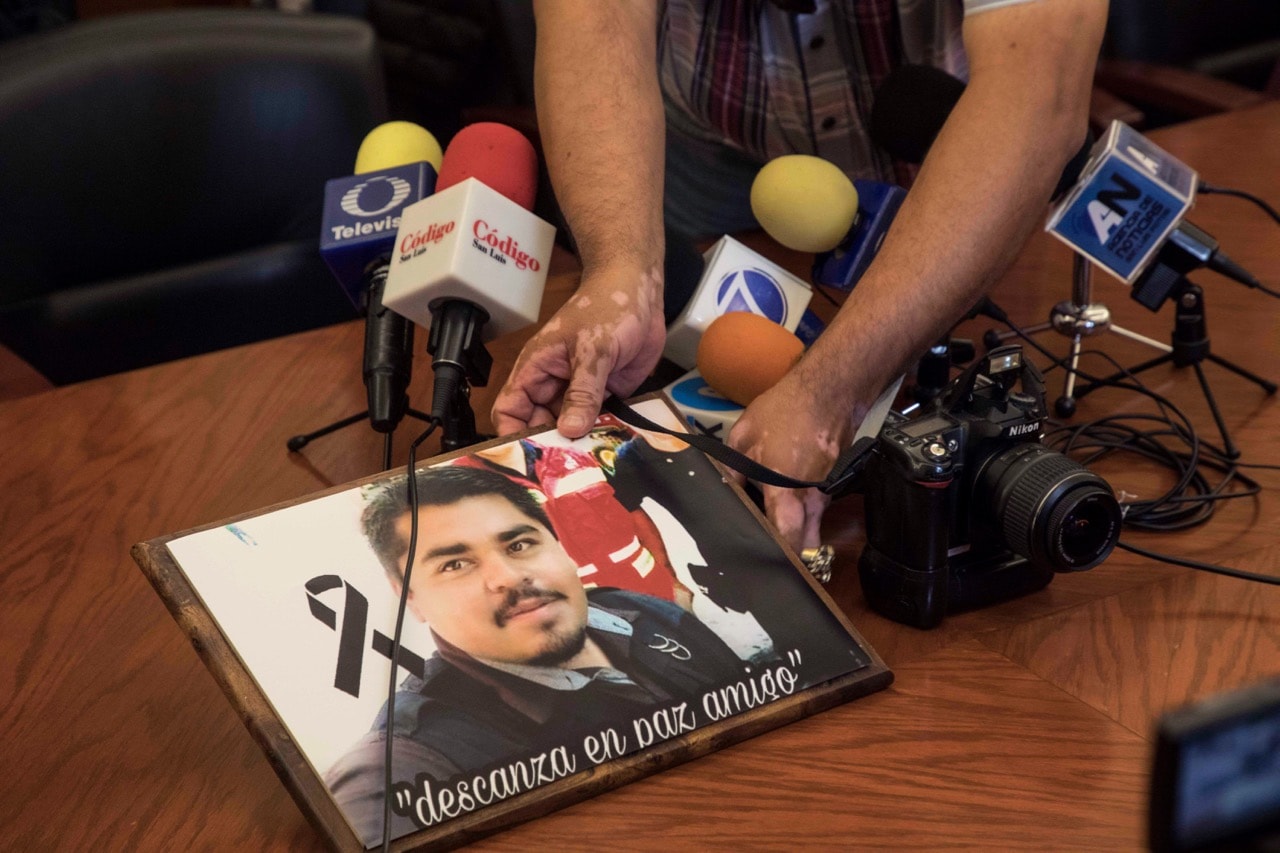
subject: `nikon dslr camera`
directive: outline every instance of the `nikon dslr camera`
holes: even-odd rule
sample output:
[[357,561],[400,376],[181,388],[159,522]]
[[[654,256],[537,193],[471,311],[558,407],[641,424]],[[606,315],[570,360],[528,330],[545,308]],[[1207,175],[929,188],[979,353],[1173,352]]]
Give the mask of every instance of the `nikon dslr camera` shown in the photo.
[[972,609],[1039,590],[1049,583],[1055,572],[1088,570],[1103,561],[1115,547],[1121,527],[1121,509],[1108,483],[1076,462],[1040,443],[1039,437],[1046,412],[1042,377],[1016,345],[991,350],[953,381],[932,406],[909,418],[892,413],[882,428],[858,480],[865,500],[868,542],[860,558],[859,574],[870,607],[895,621],[922,628],[936,627],[947,613]]

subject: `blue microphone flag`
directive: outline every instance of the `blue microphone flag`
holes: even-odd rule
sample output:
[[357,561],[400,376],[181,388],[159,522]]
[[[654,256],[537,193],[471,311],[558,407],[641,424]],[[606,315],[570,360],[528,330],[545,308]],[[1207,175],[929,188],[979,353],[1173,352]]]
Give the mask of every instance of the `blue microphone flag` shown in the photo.
[[433,194],[437,174],[429,162],[420,162],[374,172],[331,179],[326,183],[320,240],[320,250],[322,257],[355,304],[359,307],[364,288],[364,276],[369,263],[390,257],[393,251],[403,210],[410,205]]
[[1046,230],[1118,278],[1131,285],[1191,207],[1197,184],[1196,172],[1123,123],[1115,121],[1096,147],[1075,186],[1052,211]]

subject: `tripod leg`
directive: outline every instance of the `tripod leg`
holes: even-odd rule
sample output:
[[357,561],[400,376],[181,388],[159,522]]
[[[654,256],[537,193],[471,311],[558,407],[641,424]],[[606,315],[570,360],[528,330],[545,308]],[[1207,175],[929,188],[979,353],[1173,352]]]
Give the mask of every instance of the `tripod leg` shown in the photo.
[[[999,331],[990,328],[983,336],[983,344],[988,349],[993,349],[999,346],[1006,340],[1019,336],[1019,333],[1011,330]],[[1027,336],[1054,328],[1050,322],[1042,322],[1023,328],[1022,332]]]
[[1192,365],[1213,418],[1217,426],[1223,441],[1223,451],[1228,458],[1235,459],[1240,456],[1240,452],[1233,443],[1200,363],[1195,361]]
[[1079,358],[1081,350],[1082,336],[1078,334],[1072,337],[1070,349],[1069,362],[1065,379],[1063,395],[1055,402],[1055,410],[1059,417],[1067,418],[1074,414],[1076,406],[1075,390]]
[[1206,357],[1216,364],[1258,385],[1269,395],[1276,393],[1277,385],[1223,358],[1212,353],[1207,353]]
[[1079,387],[1074,399],[1079,400],[1099,387],[1108,385],[1114,382],[1134,376],[1149,369],[1173,361],[1173,353],[1166,353],[1123,371],[1118,371],[1098,381]]
[[1141,343],[1165,353],[1171,353],[1173,348],[1169,345],[1148,337],[1113,324],[1109,328],[1110,331],[1128,339]]
[[312,441],[365,419],[369,416],[367,412],[361,412],[340,420],[310,433],[292,436],[287,443],[287,450],[295,452],[300,450]]

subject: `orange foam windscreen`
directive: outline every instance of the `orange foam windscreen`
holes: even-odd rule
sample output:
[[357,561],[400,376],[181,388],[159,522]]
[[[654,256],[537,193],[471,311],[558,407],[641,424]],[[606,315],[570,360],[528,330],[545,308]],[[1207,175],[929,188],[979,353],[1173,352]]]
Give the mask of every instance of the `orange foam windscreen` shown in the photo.
[[710,386],[725,397],[741,405],[749,405],[755,398],[778,382],[803,354],[804,346],[800,339],[780,325],[760,315],[743,311],[724,314],[711,322],[699,341],[696,363],[699,371]]

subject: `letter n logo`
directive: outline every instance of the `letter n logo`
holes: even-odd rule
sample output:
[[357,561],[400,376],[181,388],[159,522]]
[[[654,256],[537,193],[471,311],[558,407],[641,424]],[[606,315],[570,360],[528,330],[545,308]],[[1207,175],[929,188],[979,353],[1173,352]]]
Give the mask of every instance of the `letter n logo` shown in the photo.
[[1097,199],[1089,202],[1086,208],[1092,225],[1100,243],[1106,245],[1114,230],[1121,224],[1129,209],[1121,203],[1135,200],[1140,196],[1139,188],[1119,174],[1112,174],[1111,179],[1119,188],[1099,191]]

